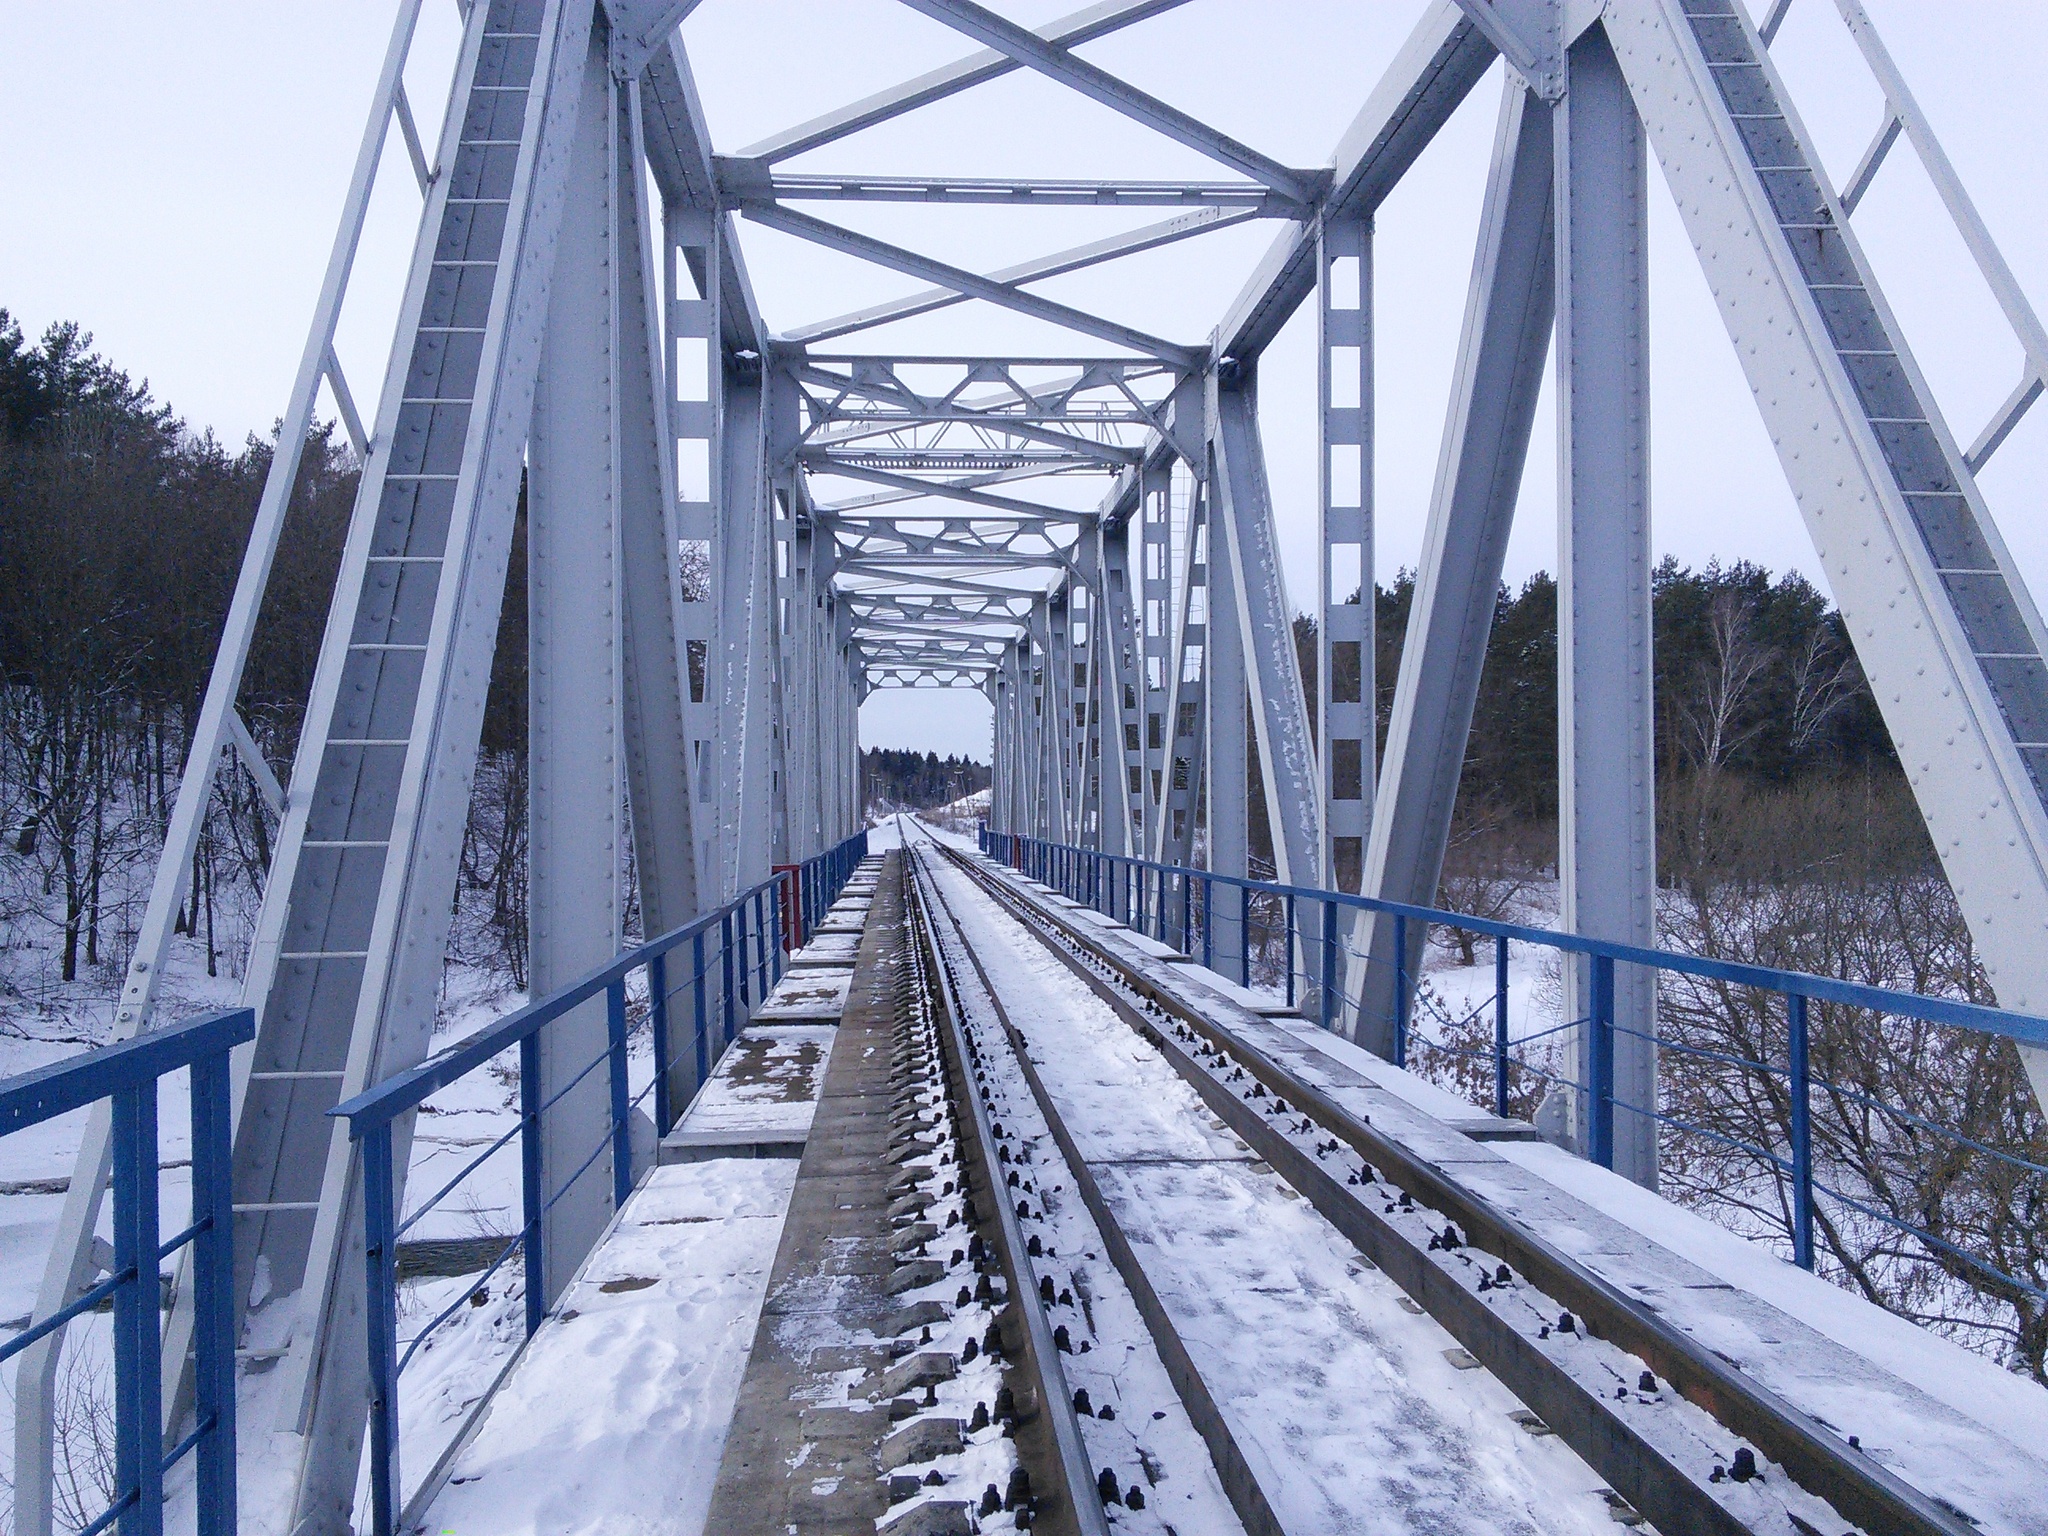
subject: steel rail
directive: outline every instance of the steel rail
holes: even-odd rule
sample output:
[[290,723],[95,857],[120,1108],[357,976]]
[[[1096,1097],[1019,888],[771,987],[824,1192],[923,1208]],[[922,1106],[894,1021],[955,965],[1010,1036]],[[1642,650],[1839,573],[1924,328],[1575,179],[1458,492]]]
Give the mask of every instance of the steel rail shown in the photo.
[[[1165,1369],[1195,1429],[1207,1446],[1220,1483],[1249,1536],[1286,1536],[1266,1494],[1143,1267],[1035,1067],[1021,1031],[1014,1024],[980,958],[935,882],[931,882],[933,900],[946,914],[960,949],[980,980],[1021,1075],[1102,1238],[1105,1251],[1131,1293]],[[914,863],[923,879],[930,880],[920,858]]]
[[917,877],[905,882],[906,908],[916,926],[918,941],[911,946],[913,969],[932,995],[949,1064],[969,1114],[960,1118],[972,1125],[972,1137],[961,1136],[963,1154],[971,1150],[992,1209],[998,1255],[1009,1283],[1009,1297],[1024,1325],[1026,1362],[1039,1383],[1040,1409],[1049,1432],[1065,1505],[1042,1508],[1034,1498],[1034,1525],[1041,1514],[1054,1517],[1046,1523],[1058,1531],[1060,1514],[1070,1514],[1079,1536],[1110,1536],[1110,1529],[1059,1355],[1018,1216],[1006,1198],[997,1143],[989,1110],[973,1087],[973,1061],[955,986],[945,964],[923,888],[921,864],[911,861]]
[[1186,1028],[1366,1160],[1388,1183],[1458,1224],[1471,1248],[1497,1255],[1541,1292],[1574,1311],[1593,1336],[1641,1358],[1677,1393],[1786,1470],[1796,1484],[1865,1528],[1906,1536],[1967,1536],[1974,1527],[1860,1451],[1840,1442],[1775,1393],[1497,1208],[1160,986],[1073,921],[1041,906],[996,874],[995,867],[944,844],[934,844],[1168,1061],[1214,1112],[1659,1530],[1751,1532],[1690,1473],[1425,1254],[1414,1241],[1213,1076],[1145,1008]]

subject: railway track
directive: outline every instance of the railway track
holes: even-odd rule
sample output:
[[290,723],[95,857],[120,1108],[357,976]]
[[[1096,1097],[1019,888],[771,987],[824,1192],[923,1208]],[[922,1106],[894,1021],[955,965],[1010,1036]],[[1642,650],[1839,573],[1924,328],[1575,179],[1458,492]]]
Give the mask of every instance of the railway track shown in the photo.
[[[1667,1532],[1961,1535],[1971,1526],[1806,1419],[1634,1298],[1619,1292],[1243,1038],[1111,945],[1091,919],[1026,891],[985,861],[908,830],[905,843],[920,964],[934,1002],[933,1035],[967,1101],[960,1132],[982,1187],[1007,1193],[993,1205],[1008,1295],[1020,1302],[1018,1356],[1038,1373],[1050,1423],[1017,1442],[1044,1529],[1244,1530],[1260,1536],[1346,1530],[1597,1531],[1621,1522]],[[1171,1383],[1171,1400],[1112,1435],[1087,1409],[1101,1405],[1107,1348]],[[1087,1294],[1113,1294],[1143,1325],[1104,1336],[1076,1311]]]

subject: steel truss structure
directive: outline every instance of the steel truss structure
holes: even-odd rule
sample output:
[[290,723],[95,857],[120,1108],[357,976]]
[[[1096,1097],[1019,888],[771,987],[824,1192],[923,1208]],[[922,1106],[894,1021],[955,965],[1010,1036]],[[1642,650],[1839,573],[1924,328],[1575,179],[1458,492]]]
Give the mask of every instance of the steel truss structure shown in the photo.
[[[424,140],[402,82],[422,0],[403,0],[119,1012],[123,1033],[145,1028],[216,771],[238,757],[282,817],[247,978],[259,1031],[234,1068],[237,1307],[246,1339],[284,1340],[281,1432],[297,1438],[292,1532],[348,1529],[365,1425],[360,1174],[331,1106],[421,1059],[432,1024],[507,562],[524,485],[530,583],[532,974],[539,993],[613,955],[633,880],[649,934],[840,840],[858,821],[856,709],[874,688],[972,687],[994,705],[994,828],[1245,876],[1253,761],[1278,879],[1426,905],[1435,899],[1497,585],[1547,359],[1558,387],[1563,919],[1582,934],[1654,942],[1646,261],[1648,163],[1661,165],[2002,1004],[2048,1006],[2048,633],[1989,516],[1976,476],[2048,381],[2048,339],[1857,0],[1835,0],[1885,97],[1885,120],[1848,183],[1829,182],[1768,52],[1790,0],[1753,19],[1736,0],[1434,0],[1324,167],[1285,166],[1087,61],[1076,47],[1171,9],[1181,0],[1105,0],[1034,32],[968,0],[903,0],[978,45],[953,63],[729,155],[715,154],[678,28],[695,0],[469,0],[440,137]],[[1373,227],[1379,205],[1499,60],[1505,82],[1424,550],[1383,753],[1375,749]],[[1209,182],[823,174],[784,163],[1021,69],[1035,72],[1215,162]],[[1943,419],[1857,242],[1850,215],[1900,138],[1917,153],[2021,344],[2025,376],[1967,447]],[[238,688],[297,466],[324,387],[365,468],[296,761],[281,786],[235,711]],[[1260,354],[1304,303],[1317,311],[1320,455],[1317,699],[1304,696],[1257,419]],[[1279,231],[1208,337],[1167,339],[1043,295],[1037,284],[1255,220]],[[971,272],[808,211],[848,201],[1167,211],[1116,236]],[[422,195],[418,239],[375,412],[361,415],[332,346],[378,166],[395,125]],[[741,219],[911,279],[901,299],[774,332],[756,307],[736,233]],[[906,355],[848,350],[848,337],[970,303],[1026,315],[1074,338],[1065,355]],[[18,1528],[48,1532],[56,1335],[25,1359],[18,1396]],[[90,1129],[37,1312],[47,1316],[90,1283],[109,1128]],[[1349,937],[1346,1028],[1371,1048],[1390,1047],[1395,934],[1368,921]],[[1655,996],[1647,976],[1617,982],[1615,1097],[1640,1108],[1654,1101]],[[551,1210],[552,1295],[609,1215],[609,1188],[592,1179]],[[1624,1114],[1614,1166],[1653,1181],[1653,1123]],[[165,1363],[186,1380],[192,1323],[181,1285]],[[599,1011],[542,1068],[551,1084],[605,1027]],[[1219,968],[1243,936],[1215,934]]]

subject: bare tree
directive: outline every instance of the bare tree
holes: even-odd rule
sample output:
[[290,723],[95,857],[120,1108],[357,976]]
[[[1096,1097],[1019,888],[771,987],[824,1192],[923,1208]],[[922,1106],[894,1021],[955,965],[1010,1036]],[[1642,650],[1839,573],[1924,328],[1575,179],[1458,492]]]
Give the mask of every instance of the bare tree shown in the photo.
[[[1883,1306],[1993,1353],[2039,1380],[2048,1364],[2048,1316],[2034,1292],[2047,1287],[2048,1133],[2010,1041],[1831,1003],[1810,1007],[1812,1146],[1819,1197],[1814,1231],[1826,1274]],[[1825,869],[1821,876],[1697,882],[1667,894],[1662,915],[1667,944],[1697,954],[1829,975],[1911,992],[1992,1001],[1955,898],[1937,868],[1895,869],[1856,860],[1850,816],[1794,794],[1774,804],[1758,795],[1746,813],[1782,844],[1832,844],[1848,854],[1793,849],[1791,864]],[[1662,1171],[1665,1192],[1752,1236],[1787,1242],[1792,1222],[1789,1187],[1774,1159],[1789,1157],[1791,1119],[1784,1001],[1756,989],[1666,974],[1660,994],[1661,1090],[1667,1114],[1708,1134],[1667,1136]],[[1749,1071],[1730,1066],[1728,1058],[1768,1064]]]
[[1688,753],[1697,771],[1708,774],[1719,772],[1733,754],[1763,730],[1767,719],[1750,708],[1777,659],[1776,649],[1757,637],[1752,599],[1736,590],[1725,590],[1715,593],[1708,612],[1708,652],[1695,670],[1693,694],[1679,705],[1686,731]]

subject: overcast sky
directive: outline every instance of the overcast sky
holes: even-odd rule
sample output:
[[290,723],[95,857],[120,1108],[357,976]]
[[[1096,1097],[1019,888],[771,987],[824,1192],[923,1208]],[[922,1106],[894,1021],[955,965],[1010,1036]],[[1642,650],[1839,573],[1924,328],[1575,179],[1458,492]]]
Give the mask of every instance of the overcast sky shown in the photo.
[[[72,318],[191,422],[235,443],[279,414],[300,351],[391,20],[386,0],[290,5],[159,0],[95,5],[87,27],[72,6],[0,6],[0,301],[30,332]],[[1200,0],[1085,49],[1093,60],[1284,162],[1320,166],[1423,7],[1419,0]],[[1652,170],[1653,501],[1657,549],[1696,565],[1717,558],[1812,571],[1812,552],[1659,172]],[[1434,472],[1500,84],[1485,82],[1380,211],[1376,240],[1378,576],[1383,583],[1415,559]],[[2036,0],[1866,1],[2033,304],[2048,309],[2048,171],[2036,141],[2048,49],[2048,7]],[[706,0],[684,32],[718,149],[729,151],[969,50],[946,29],[887,0]],[[790,164],[839,172],[1220,177],[1217,167],[1038,77],[1024,72]],[[1855,220],[1888,294],[1959,438],[1969,441],[2019,376],[2019,351],[1910,152],[1900,145]],[[1180,341],[1203,341],[1278,226],[1236,229],[1041,286],[1040,291]],[[964,266],[997,267],[1153,219],[1159,211],[928,209],[839,204],[813,210]],[[1313,318],[1307,306],[1263,361],[1262,417],[1290,590],[1297,608],[1314,602]],[[1836,180],[1853,167],[1880,115],[1880,99],[1829,0],[1798,0],[1775,52]],[[381,375],[418,206],[395,134],[338,347],[360,395]],[[744,224],[741,239],[769,325],[783,330],[917,285]],[[2048,402],[2027,419],[1983,477],[1993,510],[2037,594],[2048,589]],[[987,755],[988,710],[976,695],[878,695],[862,713],[868,743]],[[1038,325],[975,305],[871,335],[873,349],[1096,351]],[[1508,558],[1510,581],[1555,566],[1553,419],[1545,402]],[[453,0],[430,0],[407,78],[427,131],[440,110],[457,24]],[[1028,24],[1065,12],[1076,0],[998,6]]]

